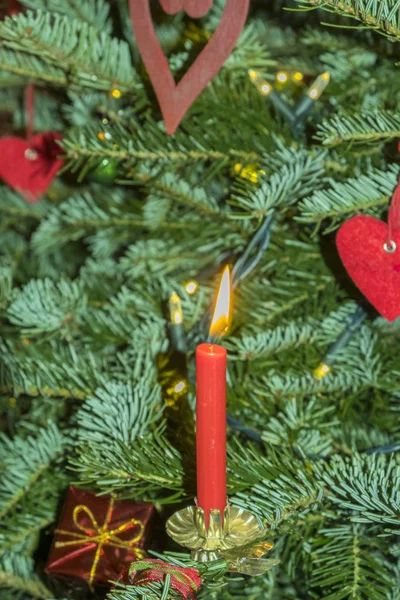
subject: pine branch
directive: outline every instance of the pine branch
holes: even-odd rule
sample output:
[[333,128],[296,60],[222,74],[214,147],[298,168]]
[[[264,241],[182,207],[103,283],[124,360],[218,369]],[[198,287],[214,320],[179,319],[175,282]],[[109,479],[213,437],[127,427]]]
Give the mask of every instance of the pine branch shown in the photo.
[[395,460],[389,456],[362,456],[354,455],[351,459],[345,459],[339,456],[334,457],[323,477],[331,489],[329,498],[343,510],[350,513],[350,517],[353,522],[380,524],[387,533],[398,533],[400,524],[400,503],[398,495],[400,480],[400,472]]
[[67,76],[62,69],[47,62],[35,56],[30,56],[20,52],[12,51],[2,47],[0,50],[0,71],[6,72],[17,76],[24,80],[24,82],[41,83],[47,84],[58,87],[65,87],[68,81]]
[[149,123],[145,127],[132,123],[132,128],[123,128],[117,124],[113,133],[112,143],[105,143],[98,140],[99,125],[70,130],[62,143],[66,158],[69,162],[69,168],[77,169],[83,159],[92,160],[90,164],[94,166],[106,158],[118,161],[149,161],[158,165],[169,165],[171,161],[177,165],[182,164],[190,164],[209,161],[225,164],[233,161],[252,162],[260,160],[261,155],[256,152],[233,148],[223,151],[206,144],[207,138],[200,141],[190,140],[179,131],[173,136],[166,136],[160,137],[160,130]]
[[400,21],[399,0],[298,0],[301,4],[305,4],[337,13],[342,16],[349,17],[363,24],[364,26],[384,35],[393,41],[400,41]]
[[308,193],[318,185],[324,172],[323,167],[322,156],[313,156],[304,150],[292,151],[288,156],[288,162],[283,162],[280,169],[276,169],[274,173],[269,180],[261,181],[261,185],[256,187],[244,184],[237,185],[233,199],[235,205],[243,209],[243,213],[236,213],[236,218],[246,219],[253,218],[260,219],[265,217],[273,209],[286,209]]
[[18,504],[17,510],[9,512],[0,532],[0,554],[10,551],[26,552],[30,550],[30,546],[36,542],[36,536],[55,519],[59,502],[60,490],[69,483],[67,479],[57,465],[56,469],[48,469],[30,488]]
[[85,3],[78,0],[21,0],[21,4],[31,9],[63,14],[87,23],[95,27],[100,31],[110,32],[112,28],[112,24],[109,18],[109,12],[110,8],[106,0],[85,0]]
[[300,216],[298,220],[302,222],[312,222],[322,224],[325,219],[330,219],[326,231],[334,230],[344,217],[348,218],[361,212],[374,215],[378,214],[389,205],[389,201],[397,184],[398,172],[398,165],[389,165],[385,171],[378,170],[372,171],[365,175],[361,175],[356,179],[349,179],[343,183],[331,180],[331,188],[316,191],[311,197],[304,200],[299,204]]
[[230,459],[228,464],[232,487],[243,491],[239,491],[230,499],[233,505],[245,508],[265,519],[272,529],[276,528],[281,522],[302,515],[308,514],[311,510],[315,510],[323,497],[323,487],[318,479],[318,474],[314,473],[315,479],[307,473],[302,462],[295,459],[292,454],[287,456],[288,460],[283,460],[283,451],[280,451],[279,456],[272,451],[266,456],[251,445],[243,446],[235,444],[229,453]]
[[52,600],[53,595],[47,587],[42,583],[34,572],[32,559],[19,555],[10,553],[3,555],[0,559],[0,588],[11,591],[12,590],[16,591],[20,594],[27,594],[38,600]]
[[71,321],[86,307],[87,300],[78,284],[74,282],[60,281],[56,284],[49,280],[31,280],[19,294],[9,308],[7,314],[11,322],[20,327],[23,335],[32,336],[66,330],[71,325]]
[[350,302],[341,306],[338,310],[331,313],[322,321],[314,318],[289,321],[284,325],[279,325],[275,328],[253,334],[246,333],[226,341],[225,345],[230,352],[230,360],[253,361],[262,360],[286,351],[296,349],[305,344],[311,345],[320,342],[327,344],[334,341],[342,331],[347,318],[355,309],[355,304]]
[[42,428],[35,437],[31,436],[25,439],[20,437],[10,440],[5,437],[1,438],[0,455],[3,460],[2,469],[0,473],[0,517],[4,517],[23,497],[31,486],[38,480],[63,449],[64,441],[62,436],[54,423],[50,423],[46,429]]
[[[102,443],[80,446],[77,456],[70,459],[71,466],[79,475],[80,482],[85,485],[95,485],[99,487],[105,492],[124,491],[126,496],[127,491],[131,488],[136,498],[156,499],[160,502],[175,502],[183,496],[183,481],[184,475],[181,456],[159,430],[154,433],[138,439],[128,445],[115,441],[111,444],[106,445]],[[173,492],[170,496],[165,494]]]
[[[59,75],[56,84],[65,85],[68,79],[69,84],[109,91],[116,87],[123,93],[135,91],[136,77],[131,61],[128,47],[126,43],[110,37],[104,32],[100,33],[86,23],[56,14],[29,11],[26,15],[21,14],[11,19],[7,18],[0,23],[0,37],[4,47],[17,53],[15,57],[28,72],[36,64],[36,73],[31,75],[49,82],[53,81],[46,72],[56,68]],[[19,73],[14,68],[13,73]],[[0,67],[2,61],[0,56]]]
[[344,143],[372,143],[381,144],[400,137],[400,115],[392,112],[375,110],[351,115],[339,115],[324,121],[318,127],[317,134],[317,138],[324,146],[334,147]]
[[130,384],[110,383],[105,387],[97,390],[95,396],[88,398],[77,414],[77,420],[79,424],[78,437],[82,443],[101,443],[105,445],[118,441],[128,445],[134,442],[136,438],[145,434],[151,425],[160,415],[160,408],[161,404],[160,389],[155,385],[150,388],[142,379],[133,389]]
[[311,574],[311,584],[314,589],[323,593],[324,599],[329,600],[359,599],[368,598],[372,600],[385,600],[389,589],[393,586],[394,580],[390,575],[388,565],[383,559],[382,555],[372,547],[370,536],[367,531],[363,530],[358,526],[342,525],[329,529],[323,529],[320,533],[324,536],[318,539],[319,543],[313,554],[313,561],[314,567]]

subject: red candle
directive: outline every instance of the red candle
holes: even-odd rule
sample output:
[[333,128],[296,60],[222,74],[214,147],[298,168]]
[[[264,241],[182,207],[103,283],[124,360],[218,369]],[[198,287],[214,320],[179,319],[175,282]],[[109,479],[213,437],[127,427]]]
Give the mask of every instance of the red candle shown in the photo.
[[[220,511],[222,516],[227,503],[226,488],[226,376],[227,352],[222,346],[210,343],[198,345],[196,352],[196,443],[197,465],[197,505],[204,510],[206,527],[208,527],[210,510],[215,509]],[[226,333],[230,323],[231,305],[231,286],[229,268],[225,267],[215,305],[213,318],[210,329],[210,334],[218,337]]]
[[219,509],[222,514],[227,504],[226,489],[226,374],[227,352],[222,346],[213,344],[202,344],[197,347],[196,354],[196,443],[197,465],[197,505],[205,511],[206,526],[208,526],[210,509]]

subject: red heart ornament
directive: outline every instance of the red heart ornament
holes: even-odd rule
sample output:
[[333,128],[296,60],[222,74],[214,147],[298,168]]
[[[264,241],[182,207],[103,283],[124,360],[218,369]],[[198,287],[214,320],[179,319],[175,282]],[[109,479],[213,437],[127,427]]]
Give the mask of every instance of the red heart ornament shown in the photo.
[[[232,51],[242,30],[246,20],[250,0],[226,0],[225,8],[219,25],[213,36],[178,84],[174,80],[167,61],[155,33],[150,10],[150,0],[130,0],[130,10],[133,27],[136,39],[142,58],[147,70],[160,105],[168,134],[173,134],[189,108],[200,93],[217,73]],[[173,14],[184,7],[190,16],[203,16],[212,5],[212,0],[161,0],[162,6],[166,11]]]
[[14,137],[5,137],[0,140],[0,154],[2,158],[0,164],[0,177],[11,187],[22,194],[29,203],[35,203],[48,188],[64,162],[56,157],[62,152],[60,146],[55,142],[63,137],[57,132],[48,132],[35,135],[29,141]]
[[369,216],[360,215],[352,218],[343,224],[338,232],[336,240],[338,251],[344,265],[354,283],[381,315],[389,321],[393,321],[400,316],[400,230],[392,231],[390,238],[396,245],[396,249],[392,253],[385,251],[384,246],[388,237],[388,225],[382,221]]

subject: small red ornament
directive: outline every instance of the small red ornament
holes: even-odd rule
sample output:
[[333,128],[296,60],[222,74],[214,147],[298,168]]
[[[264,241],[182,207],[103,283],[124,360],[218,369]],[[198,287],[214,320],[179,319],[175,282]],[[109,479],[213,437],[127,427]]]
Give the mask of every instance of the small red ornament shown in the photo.
[[389,224],[372,217],[364,215],[356,216],[343,224],[337,235],[337,246],[340,256],[345,267],[355,284],[380,314],[389,321],[393,321],[400,316],[400,221],[399,217],[400,205],[400,187],[398,187],[393,197],[389,213]]
[[[176,84],[155,32],[150,9],[150,0],[130,0],[130,10],[133,27],[137,43],[143,60],[159,102],[168,134],[173,134],[189,108],[200,93],[213,78],[230,55],[245,24],[250,0],[227,0],[219,26],[211,39],[180,82]],[[161,5],[167,13],[173,14],[183,9],[192,17],[196,18],[206,15],[212,4],[212,0],[161,0]]]
[[11,187],[22,194],[29,204],[39,200],[41,196],[48,188],[63,164],[62,160],[56,157],[61,153],[61,149],[57,142],[63,138],[58,132],[44,132],[31,137],[29,141],[15,137],[5,137],[0,140],[0,153],[2,157],[0,164],[0,177]]
[[9,0],[8,15],[11,16],[18,15],[21,11],[21,7],[19,2],[17,1],[19,0]]
[[146,559],[137,561],[130,566],[129,571],[128,579],[132,585],[136,585],[141,587],[153,582],[163,582],[168,574],[170,576],[170,585],[173,590],[178,593],[183,600],[194,600],[202,582],[199,572],[193,568],[179,567],[157,559]]
[[107,584],[111,580],[117,580],[122,570],[136,560],[146,555],[142,549],[145,542],[148,523],[154,509],[153,504],[126,500],[115,500],[109,496],[96,496],[94,493],[70,487],[65,507],[46,566],[46,573],[80,578],[87,581],[90,587],[96,584]]

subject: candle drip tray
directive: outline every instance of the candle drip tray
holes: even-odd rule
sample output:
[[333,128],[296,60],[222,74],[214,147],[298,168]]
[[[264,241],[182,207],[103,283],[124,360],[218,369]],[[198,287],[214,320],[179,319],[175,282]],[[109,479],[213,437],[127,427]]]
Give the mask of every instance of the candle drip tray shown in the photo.
[[191,506],[174,514],[167,522],[167,532],[172,539],[181,545],[191,549],[191,557],[198,562],[206,562],[223,558],[227,559],[229,571],[253,575],[261,574],[279,562],[278,560],[267,560],[260,558],[274,547],[272,543],[265,541],[257,541],[266,536],[266,531],[257,517],[243,509],[227,506],[222,520],[220,510],[211,510],[208,530],[206,527],[204,511],[199,507]]

